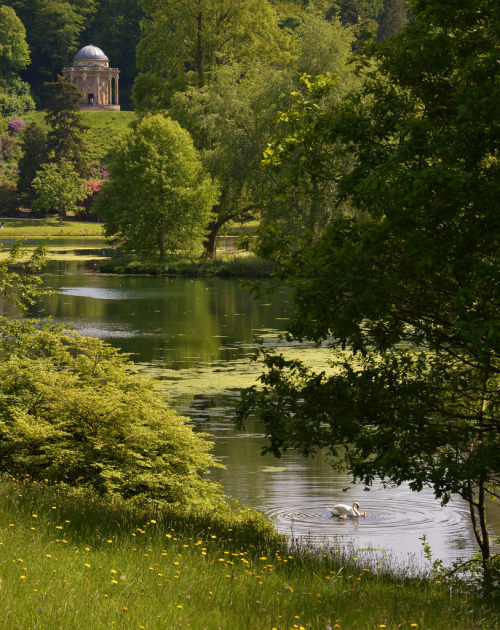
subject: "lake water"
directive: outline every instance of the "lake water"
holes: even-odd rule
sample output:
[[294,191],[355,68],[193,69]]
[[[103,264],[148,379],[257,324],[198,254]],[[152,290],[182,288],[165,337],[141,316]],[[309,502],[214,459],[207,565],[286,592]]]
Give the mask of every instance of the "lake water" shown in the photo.
[[[291,309],[286,290],[256,301],[234,279],[192,279],[152,277],[121,277],[97,273],[92,263],[70,262],[52,262],[45,277],[47,284],[55,290],[31,315],[52,316],[57,321],[68,321],[82,334],[97,336],[129,353],[140,368],[160,379],[165,396],[201,430],[213,435],[215,455],[226,465],[226,470],[215,472],[227,493],[261,510],[271,518],[281,532],[295,536],[306,536],[314,542],[354,543],[357,547],[375,550],[404,562],[422,562],[420,537],[425,534],[435,556],[448,561],[467,556],[477,550],[470,524],[467,505],[458,498],[443,509],[430,490],[415,494],[406,487],[388,488],[376,483],[370,492],[351,484],[349,475],[333,471],[325,456],[307,460],[291,452],[278,459],[260,453],[266,442],[254,420],[242,432],[236,431],[233,424],[234,408],[240,388],[255,384],[260,369],[258,362],[253,361],[259,342],[278,347],[290,356],[299,356],[320,367],[327,366],[328,351],[308,344],[288,344],[279,337]],[[339,502],[350,504],[357,500],[367,515],[366,519],[341,521],[330,516],[327,507]],[[500,511],[494,508],[490,515],[493,533],[500,533]],[[10,307],[5,307],[7,314],[14,314]],[[88,252],[77,251],[85,259]]]

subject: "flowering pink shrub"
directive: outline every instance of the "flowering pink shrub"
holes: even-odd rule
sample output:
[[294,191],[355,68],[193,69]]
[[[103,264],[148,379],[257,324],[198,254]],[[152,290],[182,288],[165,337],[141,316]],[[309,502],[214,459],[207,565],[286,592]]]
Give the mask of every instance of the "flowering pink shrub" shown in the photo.
[[96,215],[92,211],[92,205],[96,198],[100,190],[101,186],[103,180],[92,179],[86,181],[82,188],[88,192],[87,196],[82,201],[78,201],[76,204],[80,209],[77,214],[80,218],[97,219]]
[[13,119],[9,121],[8,126],[8,130],[10,135],[14,135],[18,134],[22,131],[26,124],[26,123],[20,120],[16,117],[13,118]]

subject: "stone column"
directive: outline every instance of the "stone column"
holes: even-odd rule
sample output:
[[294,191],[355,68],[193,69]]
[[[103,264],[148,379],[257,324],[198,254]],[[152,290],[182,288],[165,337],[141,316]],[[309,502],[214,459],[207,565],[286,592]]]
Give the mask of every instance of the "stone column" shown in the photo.
[[118,77],[116,72],[115,81],[115,104],[118,105],[119,105],[119,98],[118,93],[119,95],[118,86]]

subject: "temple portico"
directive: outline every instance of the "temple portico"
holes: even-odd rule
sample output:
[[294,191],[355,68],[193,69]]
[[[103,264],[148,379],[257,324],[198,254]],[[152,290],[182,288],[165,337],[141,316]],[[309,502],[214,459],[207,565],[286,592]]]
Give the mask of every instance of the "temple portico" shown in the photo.
[[87,45],[78,51],[73,60],[73,66],[63,69],[63,76],[77,86],[83,97],[80,109],[115,110],[120,110],[118,89],[119,69],[109,67],[109,60],[101,49],[93,45]]

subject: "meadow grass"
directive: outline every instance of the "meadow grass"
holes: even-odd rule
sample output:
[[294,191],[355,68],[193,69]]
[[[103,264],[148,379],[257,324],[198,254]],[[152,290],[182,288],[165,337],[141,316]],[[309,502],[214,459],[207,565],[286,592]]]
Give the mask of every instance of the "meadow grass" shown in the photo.
[[26,239],[52,237],[71,237],[90,236],[95,238],[104,236],[103,229],[103,225],[99,223],[74,221],[61,221],[57,218],[33,219],[12,219],[4,218],[4,228],[0,230],[0,238],[13,238],[21,240]]
[[[87,128],[84,134],[84,138],[87,150],[87,156],[90,163],[105,163],[107,159],[110,149],[115,142],[128,128],[131,122],[135,120],[137,115],[132,111],[93,111],[85,110],[80,112],[81,116],[82,122]],[[23,120],[27,123],[36,122],[44,128],[48,129],[45,119],[45,113],[42,111],[35,111],[24,115]]]
[[434,580],[402,578],[386,565],[367,565],[354,555],[342,555],[336,548],[320,551],[290,549],[277,536],[250,517],[245,509],[228,514],[208,510],[191,513],[174,509],[161,513],[144,511],[100,500],[83,492],[73,493],[4,480],[0,484],[0,561],[2,629],[72,630],[121,627],[141,630],[191,628],[199,630],[326,629],[412,628],[441,630],[463,628],[498,629],[497,608],[474,595],[456,592]]

